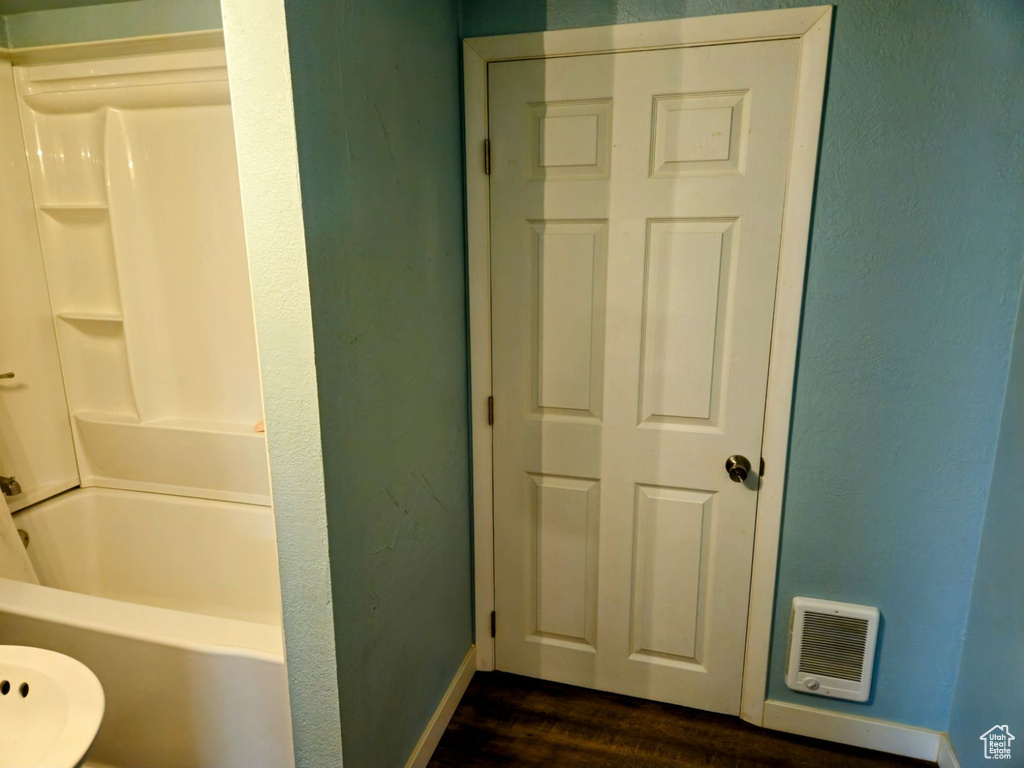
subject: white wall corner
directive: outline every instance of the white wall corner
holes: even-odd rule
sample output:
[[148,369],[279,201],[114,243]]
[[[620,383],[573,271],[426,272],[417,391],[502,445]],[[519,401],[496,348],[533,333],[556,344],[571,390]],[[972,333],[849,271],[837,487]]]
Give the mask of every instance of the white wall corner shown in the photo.
[[332,768],[342,766],[342,740],[323,465],[309,285],[284,0],[222,0],[222,10],[244,220],[263,392],[282,590],[285,649],[297,766]]
[[888,721],[852,715],[778,701],[768,700],[764,706],[764,727],[797,735],[934,762],[939,756],[941,742],[945,735],[939,732]]

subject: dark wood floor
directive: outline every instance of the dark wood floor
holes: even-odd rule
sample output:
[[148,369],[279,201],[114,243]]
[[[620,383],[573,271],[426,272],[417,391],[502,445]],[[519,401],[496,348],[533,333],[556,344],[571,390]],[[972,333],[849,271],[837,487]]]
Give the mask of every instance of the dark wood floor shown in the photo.
[[628,768],[919,768],[933,764],[762,730],[735,718],[500,673],[477,673],[442,739],[428,768]]

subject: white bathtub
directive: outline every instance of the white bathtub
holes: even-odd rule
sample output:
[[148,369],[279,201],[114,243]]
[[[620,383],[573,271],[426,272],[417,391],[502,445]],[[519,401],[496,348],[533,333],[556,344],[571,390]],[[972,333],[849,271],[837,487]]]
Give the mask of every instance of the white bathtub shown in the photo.
[[280,600],[272,510],[266,507],[126,491],[92,488],[74,490],[15,514],[16,526],[29,534],[29,554],[44,587],[0,578],[0,641],[57,650],[82,661],[100,677],[108,708],[89,761],[122,768],[289,768],[294,765],[280,622]]

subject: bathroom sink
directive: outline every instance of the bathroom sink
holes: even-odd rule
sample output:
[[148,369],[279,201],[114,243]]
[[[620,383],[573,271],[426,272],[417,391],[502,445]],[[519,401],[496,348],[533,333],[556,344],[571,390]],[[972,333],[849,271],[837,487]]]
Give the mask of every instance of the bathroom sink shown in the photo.
[[82,763],[97,733],[103,717],[105,702],[102,686],[96,676],[85,666],[72,658],[47,650],[18,646],[0,646],[0,768],[75,768]]

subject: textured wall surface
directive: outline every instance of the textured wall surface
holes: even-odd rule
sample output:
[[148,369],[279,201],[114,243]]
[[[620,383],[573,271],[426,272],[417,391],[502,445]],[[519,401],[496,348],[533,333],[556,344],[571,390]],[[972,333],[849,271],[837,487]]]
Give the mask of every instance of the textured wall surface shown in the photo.
[[[926,0],[838,0],[801,338],[785,505],[769,697],[944,730],[947,724],[997,437],[1022,271],[1024,180],[1021,176],[1021,36],[1024,5],[1014,0],[979,3]],[[875,692],[868,704],[836,702],[788,691],[783,682],[790,604],[795,594],[876,605],[883,615]],[[463,0],[463,34],[469,36],[714,14],[813,4],[746,0]]]
[[286,4],[310,280],[327,497],[345,764],[350,768],[402,768],[472,643],[464,252],[457,9],[452,0],[379,0],[375,2],[301,1]]
[[327,518],[313,334],[289,62],[284,0],[223,0],[224,25],[243,210],[264,400],[281,580],[285,644],[297,768],[337,768],[342,762],[341,732],[327,527]]
[[[964,646],[948,730],[961,764],[964,768],[981,768],[992,763],[984,758],[979,736],[996,724],[1008,724],[1018,741],[1013,742],[1014,759],[1009,764],[1020,764],[1024,741],[1024,655],[1020,649],[1024,632],[1024,474],[1021,470],[1024,465],[1024,312],[1018,318],[1006,400],[988,505],[979,552]],[[1022,160],[1019,148],[1015,159],[1019,168]],[[1018,61],[1017,72],[1024,71],[1024,61]]]
[[222,26],[219,0],[131,0],[124,2],[91,3],[71,2],[64,3],[54,2],[42,4],[46,9],[20,12],[27,4],[8,0],[7,4],[0,3],[0,13],[6,13],[2,18],[8,47],[15,48],[62,44],[212,29],[218,29]]

